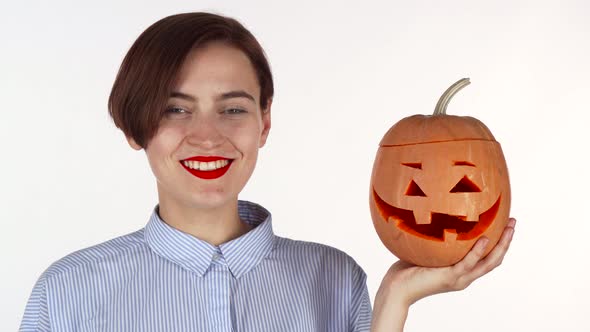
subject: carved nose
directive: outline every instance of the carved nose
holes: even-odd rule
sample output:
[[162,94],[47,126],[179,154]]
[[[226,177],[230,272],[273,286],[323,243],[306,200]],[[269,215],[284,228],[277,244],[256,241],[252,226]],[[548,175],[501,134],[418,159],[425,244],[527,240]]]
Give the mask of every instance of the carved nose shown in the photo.
[[408,186],[405,194],[408,196],[417,196],[426,197],[426,195],[424,192],[417,183],[413,180],[412,180]]

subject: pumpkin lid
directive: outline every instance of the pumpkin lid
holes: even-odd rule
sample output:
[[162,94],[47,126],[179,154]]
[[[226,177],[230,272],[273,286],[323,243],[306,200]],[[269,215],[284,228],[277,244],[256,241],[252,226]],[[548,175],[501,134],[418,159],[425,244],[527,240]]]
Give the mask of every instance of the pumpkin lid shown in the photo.
[[473,117],[465,116],[441,115],[414,115],[401,120],[391,127],[380,142],[380,146],[387,146],[406,145],[449,141],[472,140],[479,140],[496,141],[491,132],[484,123]]
[[446,109],[451,99],[457,92],[470,83],[469,78],[463,78],[452,85],[446,90],[440,98],[437,104],[433,115],[415,115],[405,118],[394,124],[384,136],[380,143],[380,146],[392,146],[451,141],[470,140],[479,140],[496,141],[490,130],[482,122],[475,118],[467,116],[455,116],[446,114]]

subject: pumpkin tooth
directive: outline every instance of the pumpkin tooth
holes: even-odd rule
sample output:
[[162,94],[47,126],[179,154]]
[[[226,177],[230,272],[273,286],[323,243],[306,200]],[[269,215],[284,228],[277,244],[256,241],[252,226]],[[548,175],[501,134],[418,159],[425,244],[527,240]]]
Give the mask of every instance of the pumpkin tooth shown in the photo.
[[444,241],[455,241],[458,235],[456,230],[452,229],[444,229],[444,236],[443,234]]
[[464,219],[465,221],[470,222],[478,222],[479,220],[479,213],[478,213],[474,210],[470,209],[467,213],[466,217]]
[[431,224],[432,218],[432,213],[428,211],[425,211],[421,209],[415,209],[413,212],[416,222],[416,224],[420,225],[423,224]]

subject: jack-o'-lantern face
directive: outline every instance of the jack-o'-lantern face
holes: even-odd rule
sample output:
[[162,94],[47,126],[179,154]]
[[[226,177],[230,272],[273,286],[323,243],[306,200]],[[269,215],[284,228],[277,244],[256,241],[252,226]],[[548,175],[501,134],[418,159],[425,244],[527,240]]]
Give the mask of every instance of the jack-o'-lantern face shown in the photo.
[[[386,227],[384,242],[391,242],[395,246],[443,247],[434,251],[445,251],[450,255],[449,247],[456,246],[461,249],[459,253],[453,253],[451,261],[456,261],[463,257],[477,238],[483,235],[493,238],[499,237],[508,218],[506,208],[500,213],[500,208],[508,204],[510,195],[506,166],[498,143],[490,141],[468,140],[385,147],[380,147],[375,164],[373,178],[379,180],[373,182],[372,196],[377,219],[386,222],[379,227]],[[424,259],[432,259],[433,253],[427,249]],[[495,221],[500,220],[495,227],[491,227]],[[466,243],[458,245],[460,241]]]
[[401,259],[423,266],[444,266],[453,264],[463,258],[478,238],[484,235],[490,239],[489,251],[499,239],[508,219],[510,203],[510,189],[506,164],[500,145],[493,137],[485,125],[475,118],[443,115],[431,116],[416,115],[402,120],[392,127],[382,140],[374,164],[371,182],[370,205],[374,225],[380,238],[386,247]]

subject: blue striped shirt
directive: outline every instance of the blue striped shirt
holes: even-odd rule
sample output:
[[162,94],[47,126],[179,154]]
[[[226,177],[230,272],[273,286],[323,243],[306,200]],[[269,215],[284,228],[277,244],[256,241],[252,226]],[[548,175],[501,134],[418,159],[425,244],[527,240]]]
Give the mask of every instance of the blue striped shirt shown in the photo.
[[240,219],[256,227],[240,237],[218,246],[214,246],[169,226],[159,218],[156,206],[147,225],[141,230],[71,254],[52,264],[41,276],[35,286],[26,307],[20,331],[209,331],[213,332],[232,331],[366,331],[370,329],[371,309],[365,274],[352,258],[339,250],[320,244],[291,240],[273,235],[270,212],[259,205],[240,200],[238,206]]

